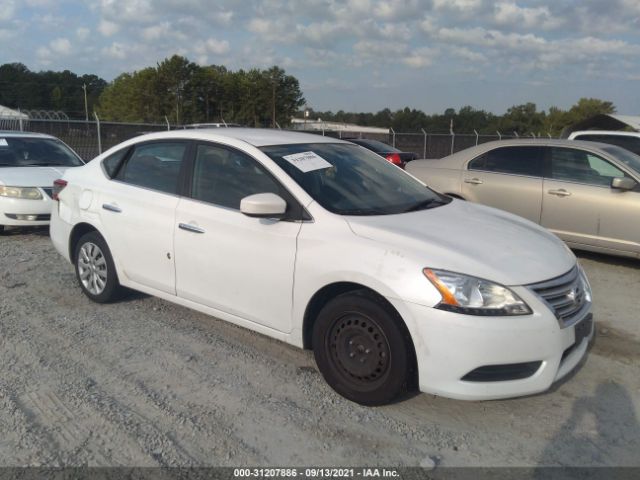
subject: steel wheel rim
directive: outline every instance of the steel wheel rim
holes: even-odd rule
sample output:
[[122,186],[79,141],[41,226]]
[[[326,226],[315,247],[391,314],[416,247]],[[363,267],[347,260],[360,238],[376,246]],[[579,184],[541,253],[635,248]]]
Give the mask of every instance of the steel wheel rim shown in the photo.
[[106,259],[100,247],[93,243],[89,242],[83,244],[79,251],[77,263],[78,273],[80,281],[86,290],[93,295],[100,295],[105,289],[108,277],[108,272]]
[[388,338],[374,320],[357,312],[349,312],[336,319],[329,330],[327,337],[327,347],[329,359],[341,376],[350,383],[362,387],[370,387],[384,380],[389,373],[391,361],[391,355]]

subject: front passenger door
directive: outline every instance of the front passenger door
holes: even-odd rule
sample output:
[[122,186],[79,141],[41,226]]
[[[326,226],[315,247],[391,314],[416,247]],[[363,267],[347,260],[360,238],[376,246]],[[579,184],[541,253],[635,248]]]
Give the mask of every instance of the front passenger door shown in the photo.
[[[181,297],[265,326],[281,332],[289,332],[291,328],[292,297],[297,237],[302,224],[299,217],[302,207],[260,163],[241,151],[222,145],[203,143],[196,147],[191,186],[191,198],[181,198],[176,213],[175,236],[177,294]],[[289,217],[282,220],[248,217],[239,211],[241,198],[257,193],[276,193],[287,201]]]
[[555,233],[564,240],[573,244],[640,253],[640,224],[637,220],[640,215],[640,192],[615,190],[610,187],[612,178],[630,176],[609,161],[589,151],[573,148],[555,147],[550,150],[550,170],[544,182],[542,225]]

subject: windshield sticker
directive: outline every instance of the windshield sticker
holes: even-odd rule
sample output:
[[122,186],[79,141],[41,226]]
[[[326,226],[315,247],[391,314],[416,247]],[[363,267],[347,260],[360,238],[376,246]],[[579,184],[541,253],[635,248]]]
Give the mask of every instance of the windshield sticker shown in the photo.
[[311,151],[282,156],[284,157],[281,157],[300,170],[305,173],[312,171],[329,168],[331,168],[333,165],[312,151]]
[[4,138],[0,138],[0,147],[4,147],[8,146],[8,143],[6,139]]

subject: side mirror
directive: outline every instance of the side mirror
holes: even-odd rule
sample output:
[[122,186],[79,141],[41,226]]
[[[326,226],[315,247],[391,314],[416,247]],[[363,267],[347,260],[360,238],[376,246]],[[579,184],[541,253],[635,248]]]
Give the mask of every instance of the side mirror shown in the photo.
[[242,198],[240,204],[240,212],[248,216],[259,218],[282,218],[286,211],[287,205],[284,199],[273,193],[258,193]]
[[611,188],[625,191],[632,190],[636,187],[637,183],[636,181],[630,178],[626,177],[616,177],[611,179]]

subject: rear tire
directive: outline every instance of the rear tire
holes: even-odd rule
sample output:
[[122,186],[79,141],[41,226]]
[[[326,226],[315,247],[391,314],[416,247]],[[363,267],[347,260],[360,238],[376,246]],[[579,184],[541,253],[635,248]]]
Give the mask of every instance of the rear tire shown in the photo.
[[97,303],[106,303],[116,300],[120,296],[122,289],[119,283],[112,256],[106,242],[98,232],[94,231],[84,234],[79,240],[74,251],[74,261],[77,279],[84,293],[88,298]]
[[0,225],[0,235],[3,235],[5,231],[5,227],[4,225]]
[[313,330],[313,350],[318,367],[327,382],[337,393],[350,400],[363,405],[383,405],[391,402],[407,391],[414,373],[414,360],[410,340],[398,314],[381,299],[368,291],[362,290],[341,295],[328,302],[318,315]]

